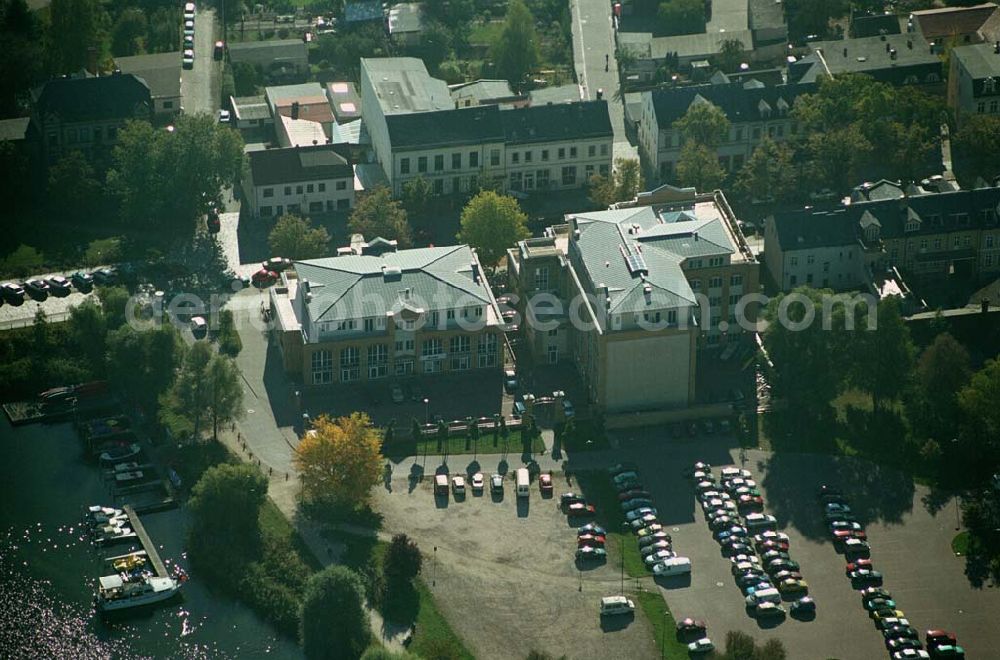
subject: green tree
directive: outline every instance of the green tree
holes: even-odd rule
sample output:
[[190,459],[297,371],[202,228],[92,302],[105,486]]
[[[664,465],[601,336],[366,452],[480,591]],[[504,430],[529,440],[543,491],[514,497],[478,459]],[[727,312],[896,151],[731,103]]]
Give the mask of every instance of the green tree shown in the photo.
[[915,371],[915,391],[908,415],[915,431],[931,438],[948,439],[945,434],[953,433],[961,422],[958,404],[958,394],[969,382],[972,373],[969,353],[951,334],[944,332],[936,337],[933,343],[920,354]]
[[383,572],[388,582],[390,588],[410,583],[420,573],[422,565],[422,557],[419,549],[414,541],[404,534],[395,534],[386,550],[383,560]]
[[359,576],[345,566],[331,566],[309,578],[300,614],[300,640],[305,656],[310,660],[353,660],[360,657],[368,645],[371,637],[370,626],[367,613],[364,607],[362,582]]
[[745,55],[746,49],[742,41],[735,39],[728,39],[722,42],[720,52],[716,59],[718,67],[724,71],[729,73],[737,71],[741,63],[745,62]]
[[854,125],[830,130],[818,130],[810,134],[806,140],[805,149],[810,166],[803,171],[804,176],[813,175],[812,185],[816,188],[827,187],[836,192],[849,190],[859,179],[861,168],[868,160],[873,151],[873,147],[858,128]]
[[710,102],[707,101],[693,104],[689,107],[684,116],[674,122],[673,128],[679,131],[686,142],[691,142],[713,148],[717,147],[727,136],[730,128],[730,122],[725,113],[717,106]]
[[[851,379],[854,384],[871,395],[873,408],[876,412],[881,410],[885,402],[899,397],[910,382],[914,361],[915,348],[901,314],[900,301],[896,296],[892,296],[879,301],[875,320],[866,314],[859,319],[860,331],[853,334],[851,344],[853,354]],[[874,329],[870,324],[873,319],[875,323]]]
[[209,369],[213,356],[212,348],[205,342],[194,343],[186,353],[176,378],[171,387],[161,395],[159,416],[162,424],[175,436],[179,438],[189,437],[199,441],[201,432],[207,414],[210,386],[208,382]]
[[533,16],[522,0],[512,0],[508,6],[504,27],[496,42],[491,45],[491,56],[496,65],[496,70],[501,78],[509,80],[515,90],[521,90],[529,74],[539,63],[539,42],[535,29]]
[[50,58],[52,72],[56,74],[67,74],[76,72],[88,65],[88,51],[92,48],[97,49],[97,56],[101,55],[101,48],[107,28],[108,17],[101,3],[97,0],[52,0],[49,6],[50,25],[46,51]]
[[421,34],[420,44],[416,49],[418,57],[424,61],[429,71],[436,72],[444,61],[449,59],[452,53],[452,47],[453,33],[440,21],[432,20],[424,24]]
[[785,10],[789,26],[789,34],[791,38],[797,41],[814,34],[822,37],[828,34],[831,19],[842,17],[847,13],[849,6],[848,0],[787,0]]
[[955,133],[951,140],[954,156],[956,174],[964,187],[971,186],[978,177],[988,181],[1000,173],[1000,164],[996,154],[1000,153],[1000,115],[970,115],[962,118],[961,128]]
[[755,641],[749,634],[739,631],[729,631],[726,635],[725,656],[726,660],[754,660],[755,652]]
[[634,199],[642,189],[644,182],[639,161],[635,159],[616,158],[614,170],[610,177],[595,174],[590,181],[590,199],[600,207],[606,208],[615,203]]
[[660,4],[657,13],[661,30],[667,36],[675,35],[696,34],[705,32],[706,23],[705,6],[701,0],[669,0]]
[[[23,101],[33,85],[41,80],[44,60],[41,27],[35,13],[30,10],[25,0],[4,0],[0,5],[0,41],[3,45],[3,55],[0,59],[0,116],[7,117],[17,116],[23,112]],[[5,195],[2,198],[14,201],[17,197]],[[19,171],[3,167],[3,172]],[[13,152],[13,141],[7,144]]]
[[381,646],[370,646],[361,657],[361,660],[421,660],[420,657],[406,651],[399,651],[401,652],[392,651]]
[[21,244],[3,260],[3,270],[18,275],[26,275],[40,268],[45,262],[43,254],[37,249],[31,246]]
[[280,217],[268,236],[268,240],[272,254],[277,254],[293,260],[311,259],[328,256],[329,250],[330,237],[325,227],[313,227],[310,221],[293,214],[289,213]]
[[172,132],[154,128],[147,122],[131,121],[120,131],[113,155],[113,164],[108,173],[108,186],[119,198],[123,221],[138,227],[170,227],[193,233],[196,221],[208,210],[208,204],[216,198],[220,189],[234,185],[242,169],[243,159],[243,141],[237,132],[220,124],[207,114],[179,116]]
[[360,196],[348,222],[350,232],[362,234],[368,239],[379,237],[397,241],[400,248],[409,248],[412,244],[412,230],[409,224],[406,211],[399,202],[393,199],[388,188],[380,186]]
[[209,398],[207,404],[207,411],[212,421],[213,439],[218,440],[218,433],[219,427],[239,416],[242,409],[243,397],[243,391],[239,371],[231,358],[217,355],[209,362],[208,377]]
[[108,326],[103,309],[90,298],[83,303],[70,308],[69,331],[75,345],[79,347],[94,373],[100,373],[104,372],[104,366]]
[[126,321],[127,310],[131,296],[126,288],[122,286],[106,286],[97,289],[97,296],[100,302],[109,330],[112,330],[124,324]]
[[418,176],[404,182],[402,188],[402,203],[408,215],[418,217],[423,216],[426,212],[433,192],[430,184],[424,176]]
[[180,4],[155,8],[148,13],[147,32],[145,46],[147,52],[156,53],[176,51],[179,47],[179,32],[177,26],[181,24]]
[[112,31],[111,44],[112,54],[117,57],[136,55],[140,50],[141,45],[140,40],[146,36],[148,27],[145,13],[141,9],[133,7],[122,10],[114,24]]
[[754,660],[786,660],[787,656],[787,651],[782,641],[776,638],[770,638],[761,646],[757,647],[755,651]]
[[225,463],[208,468],[194,486],[188,504],[192,522],[187,544],[194,560],[208,566],[218,564],[220,558],[225,557],[227,565],[238,565],[258,555],[261,542],[259,518],[261,508],[267,496],[267,480],[256,467],[246,464]]
[[482,191],[470,200],[463,210],[461,217],[461,229],[457,237],[460,242],[467,243],[477,250],[481,261],[486,266],[494,266],[501,260],[507,248],[524,239],[530,237],[530,233],[526,226],[527,216],[522,212],[516,199],[489,191]]
[[994,469],[1000,459],[1000,360],[987,360],[982,369],[973,375],[970,382],[957,394],[963,422],[962,433],[963,453],[974,466],[971,472],[973,476],[972,483],[976,483],[977,479],[984,479]]
[[256,66],[247,62],[237,62],[231,64],[236,94],[239,96],[252,96],[257,94],[258,88],[263,85],[263,76]]
[[53,207],[53,211],[66,219],[78,221],[91,216],[96,210],[100,202],[101,186],[95,175],[93,166],[80,151],[74,150],[61,157],[49,170],[48,189],[48,200]]
[[764,346],[775,367],[770,377],[775,396],[784,397],[792,408],[808,413],[823,412],[841,391],[847,374],[839,352],[843,342],[844,305],[831,306],[834,316],[828,324],[829,329],[824,329],[823,297],[833,295],[833,291],[799,287],[789,294],[782,294],[771,300],[764,314],[767,326],[763,334]]
[[230,357],[236,357],[242,349],[242,342],[239,334],[235,326],[234,316],[231,310],[226,309],[221,311],[219,315],[219,322],[216,336],[219,348],[219,352]]
[[677,177],[681,185],[694,187],[700,192],[717,189],[725,179],[725,171],[719,163],[714,149],[694,141],[687,141],[682,148],[676,166]]
[[86,265],[91,266],[105,265],[115,263],[121,259],[122,251],[122,237],[115,236],[103,239],[96,239],[90,242],[84,254],[83,260]]
[[754,150],[751,156],[737,175],[735,186],[737,193],[747,200],[755,200],[780,204],[790,202],[797,194],[797,171],[793,161],[792,149],[785,144],[778,144],[766,136]]

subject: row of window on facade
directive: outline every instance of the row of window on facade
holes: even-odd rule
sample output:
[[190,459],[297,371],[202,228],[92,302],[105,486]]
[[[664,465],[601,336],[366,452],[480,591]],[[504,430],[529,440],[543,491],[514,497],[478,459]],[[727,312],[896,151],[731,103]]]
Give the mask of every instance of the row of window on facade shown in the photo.
[[[520,164],[522,157],[524,163],[532,163],[534,158],[534,151],[530,150],[509,152],[511,164]],[[561,147],[554,150],[558,160],[565,160],[568,152],[570,158],[578,158],[578,148],[574,146],[569,148]],[[428,156],[417,156],[416,161],[416,172],[421,173],[426,173],[430,171],[429,167],[431,163]],[[450,170],[463,170],[463,155],[460,151],[450,155]],[[444,154],[433,155],[433,172],[445,172],[446,158]],[[467,168],[472,169],[480,167],[479,151],[469,151],[467,159]],[[501,149],[490,149],[490,167],[501,167]],[[400,174],[411,174],[411,157],[400,157]],[[543,162],[550,161],[551,149],[540,149],[539,154],[539,160]],[[589,145],[588,150],[588,157],[597,157],[598,145]],[[598,148],[601,156],[608,156],[608,144],[603,144]]]
[[[706,263],[708,268],[724,266],[727,258],[720,256],[711,257],[706,260],[700,258],[687,260],[684,264],[686,269],[699,269],[706,266]],[[733,277],[739,277],[741,282],[742,275]]]
[[[989,102],[989,114],[996,114],[1000,113],[1000,104],[997,100],[993,100]],[[986,102],[977,102],[977,113],[981,114],[985,114],[987,106]]]
[[[454,371],[470,369],[474,364],[478,368],[496,367],[498,363],[498,343],[496,335],[491,334],[480,337],[475,358],[471,355],[471,336],[455,336],[450,339],[450,369]],[[366,348],[366,365],[368,379],[387,378],[390,369],[389,350],[387,344],[374,344]],[[359,347],[349,346],[339,350],[339,381],[347,383],[359,380],[361,372],[361,351]],[[333,383],[334,371],[333,351],[320,350],[311,354],[312,381],[315,385]],[[443,343],[439,338],[422,341],[422,373],[436,373],[442,371],[446,355],[443,350]],[[406,376],[414,373],[414,360],[396,356],[392,366],[395,376]],[[413,351],[413,339],[395,343],[398,352]]]
[[[341,198],[336,200],[314,201],[310,202],[307,210],[311,213],[331,212],[335,210],[346,210],[350,208],[350,200],[346,198]],[[261,206],[258,213],[263,217],[280,216],[284,214],[287,209],[288,213],[298,214],[302,212],[302,205],[297,204],[279,205],[275,207],[267,206]]]
[[[109,141],[115,141],[117,134],[117,127],[113,126],[108,126],[103,129],[99,126],[92,127],[68,128],[65,130],[66,144],[86,143],[92,141],[99,142],[106,136]],[[58,143],[58,133],[54,132],[50,132],[48,136],[48,140],[50,144]]]
[[[294,186],[295,194],[299,194],[319,192],[326,192],[326,182],[320,182],[316,184],[309,183],[307,184],[299,184]],[[338,191],[343,191],[347,189],[347,180],[340,180],[335,182],[335,189]],[[263,188],[262,195],[265,198],[270,198],[274,196],[275,190],[273,187]],[[287,184],[283,190],[284,196],[289,196],[293,194],[293,186]]]
[[[746,134],[753,141],[760,141],[766,130],[767,136],[773,139],[783,139],[785,135],[785,122],[763,126],[752,126]],[[663,148],[680,148],[682,144],[682,137],[680,133],[675,133],[668,130],[663,133]],[[740,143],[744,141],[744,126],[734,126],[731,133],[724,136],[723,143],[730,142]],[[798,126],[796,122],[789,122],[789,135],[796,135]]]
[[[551,184],[550,169],[539,169],[535,171],[519,171],[511,172],[509,176],[509,190],[522,190],[547,189]],[[578,168],[576,165],[561,167],[561,185],[566,186],[576,185]],[[596,168],[593,164],[587,164],[584,169],[584,181],[587,181],[598,172],[603,176],[608,176],[610,166],[603,164]]]
[[[362,318],[360,325],[357,319],[350,319],[338,321],[324,322],[319,323],[319,329],[321,333],[334,332],[353,332],[363,327],[363,332],[383,331],[386,327],[386,319],[381,317]],[[484,308],[480,306],[464,307],[459,310],[449,309],[445,311],[444,317],[445,321],[453,321],[458,318],[467,319],[481,319],[484,315]],[[428,315],[425,324],[420,328],[429,330],[439,328],[442,317],[439,311],[431,311]],[[417,320],[401,320],[397,323],[401,329],[411,331],[417,329]]]

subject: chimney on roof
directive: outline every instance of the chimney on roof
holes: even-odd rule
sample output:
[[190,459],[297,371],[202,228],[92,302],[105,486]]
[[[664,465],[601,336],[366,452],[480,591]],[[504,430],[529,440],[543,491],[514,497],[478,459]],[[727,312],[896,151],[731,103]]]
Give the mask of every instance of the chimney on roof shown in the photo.
[[294,101],[291,105],[291,119],[296,120],[299,118],[300,105],[298,101]]
[[913,48],[913,43],[911,39],[908,39],[907,42],[907,48],[912,50]]
[[843,57],[845,57],[845,59],[848,55],[848,51],[847,47],[844,47],[843,50]]
[[1000,40],[999,40],[995,42],[994,49],[994,53],[999,54],[1000,54]]
[[[887,42],[885,46],[886,53],[891,51],[891,45]],[[883,39],[884,41],[884,36]]]
[[895,48],[894,48],[889,51],[890,59],[892,60],[896,60],[897,58],[897,52]]
[[477,262],[472,262],[471,265],[472,277],[474,282],[478,284],[480,281],[480,277],[479,266]]

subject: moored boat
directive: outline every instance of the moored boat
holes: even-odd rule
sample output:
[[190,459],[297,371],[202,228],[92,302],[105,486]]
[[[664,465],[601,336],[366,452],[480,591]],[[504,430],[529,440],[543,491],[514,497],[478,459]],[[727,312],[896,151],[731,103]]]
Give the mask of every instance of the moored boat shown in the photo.
[[112,448],[101,453],[99,457],[102,464],[115,464],[138,456],[141,450],[140,446],[136,443],[132,443]]
[[177,594],[186,576],[176,577],[156,577],[148,574],[135,579],[124,580],[121,575],[110,575],[99,578],[99,586],[96,601],[98,610],[105,613],[149,605],[164,601]]

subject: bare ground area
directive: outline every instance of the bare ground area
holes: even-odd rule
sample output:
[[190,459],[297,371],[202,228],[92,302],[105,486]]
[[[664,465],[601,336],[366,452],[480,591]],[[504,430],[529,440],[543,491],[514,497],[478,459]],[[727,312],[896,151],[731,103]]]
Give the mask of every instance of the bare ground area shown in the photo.
[[[469,493],[464,499],[434,497],[429,478],[410,491],[407,480],[393,479],[392,492],[379,488],[373,506],[384,515],[384,532],[403,532],[416,539],[426,558],[424,575],[435,595],[436,603],[476,657],[483,660],[525,657],[533,649],[574,658],[649,658],[657,656],[650,627],[642,614],[601,622],[598,612],[599,597],[620,593],[618,556],[612,553],[606,564],[577,567],[573,559],[576,543],[576,529],[558,509],[557,499],[543,499],[534,484],[528,503],[515,499],[511,478],[506,480],[504,498]],[[493,466],[485,463],[484,472]]]

